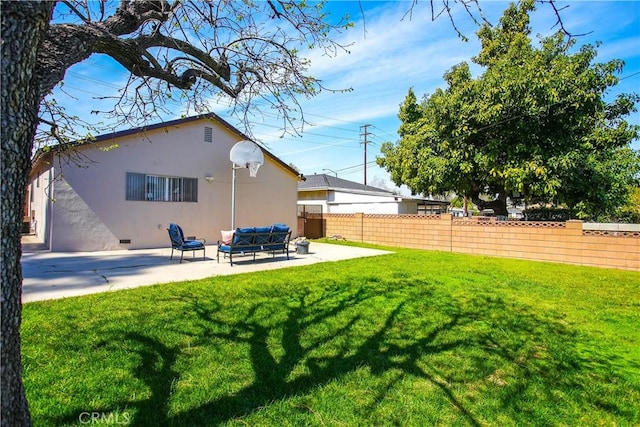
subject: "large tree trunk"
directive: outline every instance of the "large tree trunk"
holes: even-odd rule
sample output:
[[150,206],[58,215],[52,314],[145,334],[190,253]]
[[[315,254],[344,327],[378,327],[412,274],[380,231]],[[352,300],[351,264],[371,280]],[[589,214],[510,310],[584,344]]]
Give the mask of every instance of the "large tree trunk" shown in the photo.
[[488,209],[492,209],[497,216],[508,216],[507,204],[507,200],[505,195],[501,191],[496,199],[489,201],[482,199],[480,191],[476,190],[475,192],[471,194],[471,198],[474,204],[481,210]]
[[20,237],[26,186],[30,167],[30,157],[37,123],[40,100],[38,80],[34,78],[38,48],[45,34],[55,2],[1,1],[0,5],[2,44],[1,86],[1,139],[2,153],[1,157],[2,183],[1,189],[2,245],[0,256],[1,294],[1,426],[31,426],[31,421],[22,380],[20,333],[22,307],[21,294],[22,278]]

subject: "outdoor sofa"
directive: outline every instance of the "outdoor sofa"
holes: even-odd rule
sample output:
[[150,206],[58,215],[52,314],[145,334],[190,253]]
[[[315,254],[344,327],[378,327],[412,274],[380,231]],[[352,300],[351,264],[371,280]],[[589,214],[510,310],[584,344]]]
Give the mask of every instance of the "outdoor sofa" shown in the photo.
[[282,252],[289,260],[289,244],[291,233],[289,227],[283,224],[274,224],[273,226],[238,228],[234,231],[222,232],[223,239],[218,241],[217,262],[219,262],[220,253],[222,253],[224,258],[229,255],[230,264],[233,266],[233,254],[253,254],[253,262],[257,252],[270,252],[275,259],[276,252]]

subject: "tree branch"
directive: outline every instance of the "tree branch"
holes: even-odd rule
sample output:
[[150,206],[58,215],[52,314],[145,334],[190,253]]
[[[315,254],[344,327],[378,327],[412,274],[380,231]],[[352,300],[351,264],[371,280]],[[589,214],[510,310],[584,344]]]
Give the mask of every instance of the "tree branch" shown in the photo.
[[149,0],[139,1],[133,1],[121,0],[120,5],[116,11],[115,14],[97,25],[111,34],[118,36],[130,34],[140,29],[145,22],[154,21],[161,23],[168,21],[171,15],[171,11],[182,2],[177,2],[171,7],[167,0],[161,0],[153,1]]
[[566,9],[571,5],[566,5],[558,8],[555,0],[536,0],[542,4],[547,3],[551,6],[555,14],[556,18],[556,23],[551,28],[559,27],[562,32],[569,38],[581,37],[589,34],[593,32],[593,31],[585,33],[578,34],[574,34],[568,31],[564,25],[560,12],[565,9]]

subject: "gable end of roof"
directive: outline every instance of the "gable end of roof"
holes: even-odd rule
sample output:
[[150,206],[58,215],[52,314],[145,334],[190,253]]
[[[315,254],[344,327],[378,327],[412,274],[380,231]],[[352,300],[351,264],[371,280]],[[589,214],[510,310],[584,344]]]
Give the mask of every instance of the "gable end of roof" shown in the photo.
[[[73,141],[63,145],[57,145],[39,149],[35,154],[32,161],[32,166],[37,164],[41,161],[45,161],[51,155],[64,150],[79,148],[102,142],[159,129],[167,128],[200,120],[209,120],[217,122],[223,127],[235,134],[242,140],[248,140],[256,143],[252,139],[229,123],[216,114],[212,112],[198,115],[171,120],[133,128],[100,135],[90,140]],[[305,178],[301,176],[297,170],[287,164],[261,145],[257,144],[262,150],[264,154],[299,179],[304,181]]]

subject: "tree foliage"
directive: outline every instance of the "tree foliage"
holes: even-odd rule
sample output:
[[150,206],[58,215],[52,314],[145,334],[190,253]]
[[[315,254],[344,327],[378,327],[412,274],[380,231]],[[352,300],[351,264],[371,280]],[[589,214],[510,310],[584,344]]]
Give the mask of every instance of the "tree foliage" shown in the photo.
[[625,203],[632,183],[637,179],[640,161],[638,154],[629,149],[629,143],[638,136],[638,128],[627,123],[623,118],[633,111],[639,98],[636,94],[622,94],[610,102],[605,101],[606,92],[619,81],[616,75],[624,68],[621,60],[595,64],[596,46],[586,45],[575,51],[575,40],[561,31],[540,41],[539,47],[534,46],[530,37],[529,13],[534,10],[533,0],[508,7],[496,28],[485,25],[477,32],[482,48],[473,61],[484,68],[483,74],[474,79],[468,63],[458,64],[444,75],[446,89],[438,89],[419,103],[411,88],[400,110],[400,139],[397,144],[385,143],[378,164],[386,168],[397,185],[406,184],[415,193],[441,194],[451,191],[469,196],[480,209],[492,208],[498,215],[506,215],[507,198],[519,199],[532,203],[564,204],[577,210],[581,216],[593,216],[614,210]]
[[640,187],[634,187],[631,192],[630,200],[626,205],[622,206],[616,216],[617,219],[628,223],[640,224]]

